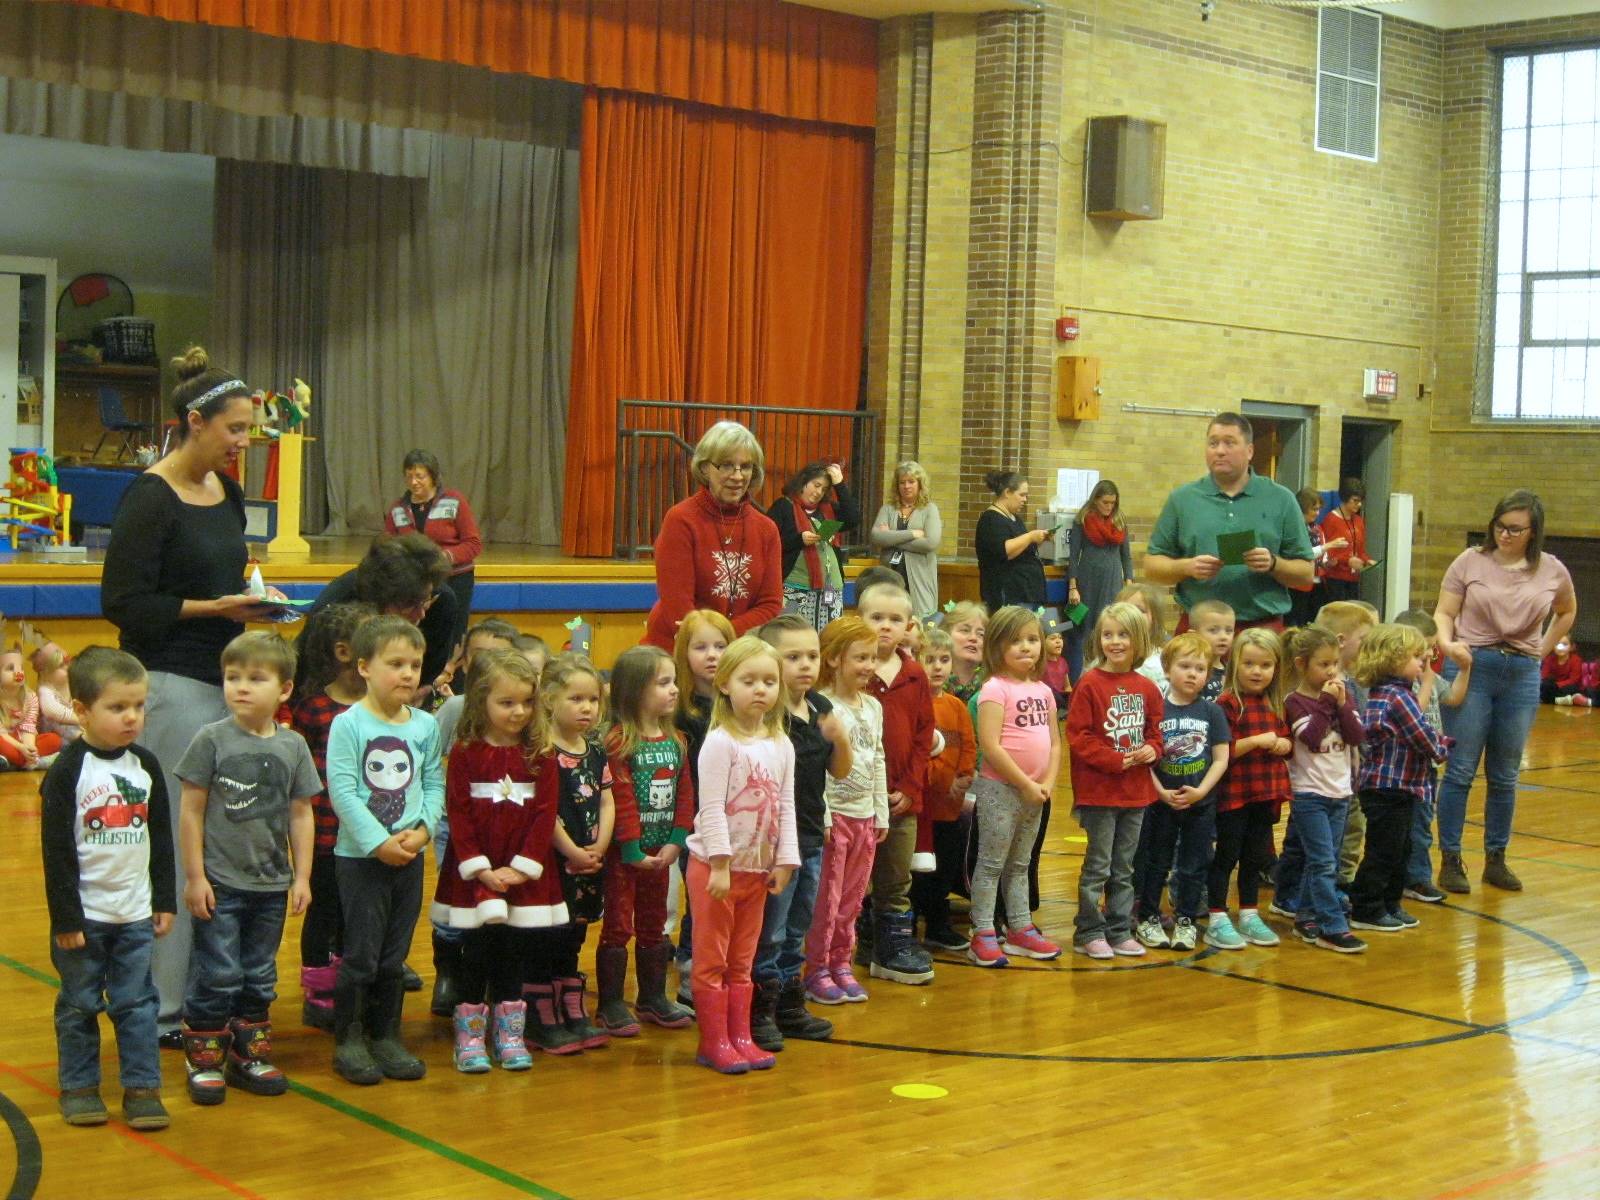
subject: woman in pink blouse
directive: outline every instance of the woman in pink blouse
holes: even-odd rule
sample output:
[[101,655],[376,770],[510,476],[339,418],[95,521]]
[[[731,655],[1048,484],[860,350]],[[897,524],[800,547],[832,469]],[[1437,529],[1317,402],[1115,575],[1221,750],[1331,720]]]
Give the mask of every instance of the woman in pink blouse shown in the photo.
[[[1446,571],[1435,616],[1441,645],[1447,650],[1464,647],[1472,656],[1468,695],[1458,707],[1443,709],[1444,730],[1455,739],[1438,797],[1438,828],[1442,857],[1439,887],[1461,895],[1471,891],[1460,855],[1469,788],[1482,757],[1488,782],[1484,819],[1485,883],[1511,891],[1523,886],[1504,861],[1511,832],[1521,757],[1538,706],[1541,661],[1573,626],[1578,608],[1568,568],[1543,549],[1545,517],[1542,501],[1531,491],[1519,490],[1507,494],[1495,507],[1483,545],[1462,551]],[[1447,660],[1441,675],[1447,687],[1460,668]]]

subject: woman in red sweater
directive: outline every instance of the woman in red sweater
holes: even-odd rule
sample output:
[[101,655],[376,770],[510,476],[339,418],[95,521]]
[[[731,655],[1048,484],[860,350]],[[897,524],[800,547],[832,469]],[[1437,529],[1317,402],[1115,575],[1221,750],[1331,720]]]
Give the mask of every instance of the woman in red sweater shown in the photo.
[[451,574],[448,583],[456,601],[451,647],[461,645],[470,617],[470,604],[475,584],[475,559],[483,552],[480,531],[468,501],[458,490],[441,488],[439,459],[429,451],[415,448],[406,455],[403,464],[408,491],[385,511],[385,529],[391,536],[419,531],[439,546],[450,560]]
[[[1376,564],[1367,554],[1364,518],[1361,514],[1364,504],[1365,489],[1361,481],[1353,477],[1342,480],[1339,490],[1339,504],[1322,519],[1321,529],[1328,547],[1322,570],[1325,601],[1359,600],[1359,582],[1361,573]],[[1342,538],[1344,545],[1336,545]]]
[[711,609],[728,617],[737,636],[752,631],[782,612],[782,550],[777,525],[752,502],[764,481],[764,454],[753,434],[741,424],[725,421],[714,424],[699,441],[691,460],[691,476],[705,486],[667,511],[654,545],[658,598],[649,615],[644,643],[671,651],[678,623],[693,609]]

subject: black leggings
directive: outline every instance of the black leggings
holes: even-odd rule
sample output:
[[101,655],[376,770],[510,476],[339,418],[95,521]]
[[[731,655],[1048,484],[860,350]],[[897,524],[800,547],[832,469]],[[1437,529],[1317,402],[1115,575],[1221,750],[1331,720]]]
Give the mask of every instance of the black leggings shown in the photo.
[[1239,902],[1241,908],[1254,908],[1258,904],[1260,873],[1269,861],[1261,856],[1263,842],[1270,846],[1274,807],[1267,803],[1249,803],[1241,808],[1219,813],[1216,820],[1216,847],[1208,878],[1208,900],[1211,911],[1226,911],[1230,880],[1237,866]]
[[912,876],[911,897],[914,912],[932,928],[948,927],[950,919],[949,894],[955,890],[965,894],[969,887],[966,871],[967,846],[972,824],[970,817],[964,815],[955,821],[932,821],[932,837],[936,868],[930,873],[917,873]]
[[586,938],[588,923],[580,922],[530,931],[525,949],[526,983],[547,983],[556,978],[570,978],[578,975],[578,959]]
[[343,942],[343,919],[334,855],[330,853],[314,856],[310,877],[311,899],[303,919],[300,944],[302,967],[320,967],[328,964],[331,957],[341,953]]
[[489,1003],[520,999],[528,971],[535,931],[494,923],[467,931],[463,942],[461,962],[457,981],[463,997],[483,998],[486,987]]

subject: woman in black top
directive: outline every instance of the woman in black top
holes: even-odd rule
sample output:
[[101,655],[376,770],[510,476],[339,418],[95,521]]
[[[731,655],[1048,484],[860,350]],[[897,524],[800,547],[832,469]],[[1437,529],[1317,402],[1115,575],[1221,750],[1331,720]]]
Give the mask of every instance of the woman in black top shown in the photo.
[[838,519],[846,529],[858,526],[860,515],[858,505],[844,482],[843,469],[838,463],[818,461],[807,464],[788,481],[782,494],[767,511],[778,528],[781,548],[784,599],[787,607],[802,614],[818,632],[843,612],[843,575],[839,551],[842,531],[824,540],[815,528],[820,522]]
[[[263,620],[270,612],[244,590],[247,558],[243,493],[228,474],[248,445],[252,408],[249,387],[230,373],[212,366],[204,349],[192,347],[173,363],[179,379],[171,395],[179,445],[130,484],[119,505],[102,569],[102,614],[119,629],[121,648],[138,658],[150,674],[145,729],[140,741],[162,765],[174,807],[173,838],[178,834],[177,803],[183,789],[172,772],[200,726],[226,718],[220,661],[222,650],[249,620]],[[159,1025],[167,1042],[180,1026],[192,933],[188,913],[180,903],[169,934],[155,944],[153,968],[160,997]],[[182,856],[174,846],[178,895],[184,891]]]
[[976,546],[981,598],[991,614],[1008,603],[1036,609],[1046,603],[1046,586],[1043,566],[1037,554],[1037,546],[1051,536],[1047,530],[1030,530],[1020,517],[1027,505],[1029,484],[1019,472],[998,470],[989,472],[985,480],[995,499],[977,521]]

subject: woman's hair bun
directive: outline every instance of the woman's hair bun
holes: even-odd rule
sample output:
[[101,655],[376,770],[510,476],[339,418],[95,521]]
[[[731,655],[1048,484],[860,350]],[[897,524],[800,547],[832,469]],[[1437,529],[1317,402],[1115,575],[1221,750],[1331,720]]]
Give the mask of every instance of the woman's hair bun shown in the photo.
[[182,353],[170,360],[179,382],[194,378],[209,370],[211,365],[207,351],[200,345],[190,345]]

